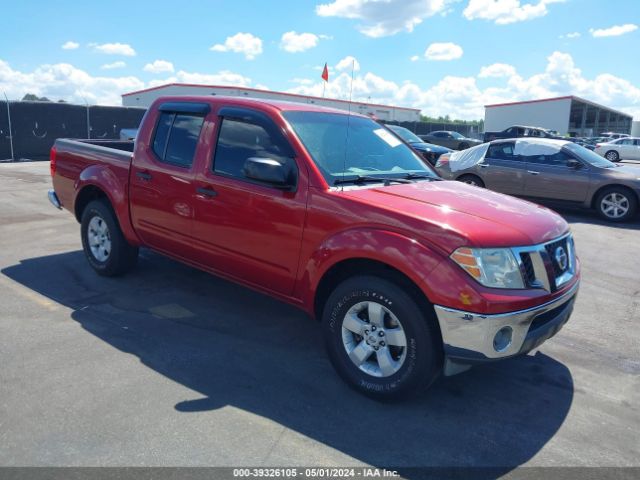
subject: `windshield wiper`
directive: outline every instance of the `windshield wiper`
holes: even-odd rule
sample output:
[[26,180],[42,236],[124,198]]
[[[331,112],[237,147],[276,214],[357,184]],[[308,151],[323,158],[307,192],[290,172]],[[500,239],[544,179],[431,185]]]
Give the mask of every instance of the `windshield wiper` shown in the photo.
[[379,177],[356,175],[358,176],[347,178],[339,178],[334,181],[334,185],[347,184],[345,183],[361,184],[377,182],[382,182],[386,186],[393,182],[404,184],[412,183],[410,179],[400,178]]
[[408,180],[423,179],[428,179],[433,181],[442,180],[440,177],[435,177],[431,175],[423,174],[422,174],[411,172],[404,176],[403,178]]

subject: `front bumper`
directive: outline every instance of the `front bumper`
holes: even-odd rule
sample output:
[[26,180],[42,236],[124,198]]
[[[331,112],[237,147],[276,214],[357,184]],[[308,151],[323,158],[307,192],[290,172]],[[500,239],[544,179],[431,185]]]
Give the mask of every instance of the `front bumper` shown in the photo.
[[59,209],[62,209],[62,207],[57,195],[54,190],[49,190],[48,193],[48,198],[51,204],[55,207]]
[[[509,313],[489,315],[466,312],[436,305],[435,310],[443,338],[445,358],[444,375],[452,375],[468,369],[471,365],[511,357],[529,352],[557,333],[568,320],[573,309],[579,286],[578,281],[572,288],[561,296],[548,303],[528,309]],[[511,339],[507,344],[505,337]],[[496,337],[499,331],[501,336]]]

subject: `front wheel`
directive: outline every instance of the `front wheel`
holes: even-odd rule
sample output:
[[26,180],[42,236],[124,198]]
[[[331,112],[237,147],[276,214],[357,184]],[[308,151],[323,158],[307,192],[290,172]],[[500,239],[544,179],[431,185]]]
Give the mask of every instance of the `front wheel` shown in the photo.
[[111,206],[104,200],[94,200],[87,205],[83,212],[81,222],[81,234],[83,249],[90,266],[99,274],[105,276],[114,276],[122,274],[131,269],[136,264],[138,255],[138,248],[130,245],[124,237]]
[[638,202],[636,197],[632,192],[620,187],[612,187],[601,192],[596,199],[595,205],[599,215],[606,220],[614,222],[622,222],[630,220],[635,214],[637,210]]
[[613,150],[606,152],[605,157],[606,159],[612,162],[618,162],[620,159],[618,152],[614,150]]
[[396,284],[378,277],[368,276],[356,276],[348,279],[339,285],[329,297],[325,306],[322,319],[325,342],[332,363],[339,374],[350,386],[363,393],[378,400],[395,400],[428,386],[435,380],[441,368],[442,348],[440,337],[434,326],[435,319],[428,318],[429,312],[424,312],[412,297]]

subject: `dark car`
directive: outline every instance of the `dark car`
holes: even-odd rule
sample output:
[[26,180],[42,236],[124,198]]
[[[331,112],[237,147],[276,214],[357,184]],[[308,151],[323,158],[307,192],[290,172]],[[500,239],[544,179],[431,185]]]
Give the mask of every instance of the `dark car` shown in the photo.
[[484,134],[484,141],[487,142],[498,139],[505,138],[505,139],[512,138],[530,137],[560,139],[558,132],[538,127],[515,125],[513,126],[501,131],[486,131]]
[[428,134],[419,136],[422,140],[430,143],[457,150],[462,150],[484,143],[481,141],[466,137],[458,132],[454,131],[435,131]]
[[498,140],[461,152],[441,156],[435,168],[444,179],[457,180],[496,191],[547,203],[595,209],[600,216],[609,221],[618,222],[629,220],[635,216],[640,198],[640,168],[632,166],[619,166],[591,151],[572,142],[552,139],[521,138],[523,139]]
[[384,124],[385,126],[413,148],[415,150],[432,165],[435,165],[440,155],[453,151],[451,149],[437,145],[425,142],[415,134],[406,128],[395,125]]

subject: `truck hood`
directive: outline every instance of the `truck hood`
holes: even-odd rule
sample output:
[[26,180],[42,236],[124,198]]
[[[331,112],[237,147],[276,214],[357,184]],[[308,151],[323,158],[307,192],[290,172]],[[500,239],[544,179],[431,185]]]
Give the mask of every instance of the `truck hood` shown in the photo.
[[462,245],[480,247],[508,247],[532,245],[549,241],[560,236],[568,231],[568,225],[563,218],[545,207],[519,199],[455,181],[421,181],[416,183],[347,190],[343,191],[345,195],[363,203],[386,210],[393,216],[409,217],[413,222],[398,222],[405,225],[412,224],[427,242],[434,242],[447,251],[451,251]]

